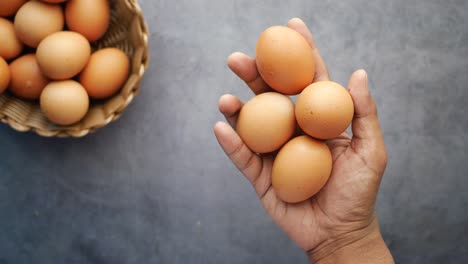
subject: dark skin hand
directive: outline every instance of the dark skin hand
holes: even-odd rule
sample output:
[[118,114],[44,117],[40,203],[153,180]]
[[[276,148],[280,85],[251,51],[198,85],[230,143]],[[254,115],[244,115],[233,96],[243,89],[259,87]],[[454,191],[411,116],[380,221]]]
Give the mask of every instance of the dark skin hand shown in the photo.
[[[327,183],[318,194],[306,201],[296,204],[285,203],[278,198],[271,184],[271,171],[274,158],[274,154],[260,155],[252,152],[243,142],[235,131],[236,121],[243,104],[237,97],[230,95],[223,95],[219,102],[219,109],[229,123],[220,122],[215,126],[214,131],[220,145],[234,164],[252,184],[266,211],[274,220],[309,256],[312,263],[385,263],[394,263],[391,255],[381,237],[374,208],[380,183],[387,163],[387,156],[383,137],[378,118],[376,105],[369,92],[367,72],[360,70],[351,75],[347,88],[353,99],[355,106],[355,116],[352,123],[353,137],[345,133],[339,137],[327,142],[333,157],[333,171]],[[271,91],[267,84],[263,81],[257,70],[255,60],[241,53],[234,53],[228,59],[228,65],[233,72],[246,83],[255,94]],[[292,19],[287,25],[302,34],[308,41],[314,52],[316,63],[315,81],[330,81],[327,69],[308,28],[300,19]],[[371,255],[366,259],[361,259],[366,253]]]

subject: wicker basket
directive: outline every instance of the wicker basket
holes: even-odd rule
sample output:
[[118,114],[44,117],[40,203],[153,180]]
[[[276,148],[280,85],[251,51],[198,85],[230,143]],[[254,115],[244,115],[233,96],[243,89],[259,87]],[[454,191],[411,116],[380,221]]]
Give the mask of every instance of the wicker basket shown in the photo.
[[44,137],[83,137],[97,130],[118,119],[126,108],[132,101],[139,91],[140,82],[149,62],[148,53],[148,33],[141,9],[137,0],[111,0],[111,22],[108,31],[102,39],[93,45],[93,50],[96,50],[107,47],[115,47],[120,49],[126,53],[131,61],[131,71],[128,79],[118,94],[111,98],[104,101],[93,101],[87,114],[82,121],[71,126],[58,126],[48,121],[41,111],[38,102],[21,100],[6,92],[0,96],[0,120],[18,131],[23,132],[32,131]]

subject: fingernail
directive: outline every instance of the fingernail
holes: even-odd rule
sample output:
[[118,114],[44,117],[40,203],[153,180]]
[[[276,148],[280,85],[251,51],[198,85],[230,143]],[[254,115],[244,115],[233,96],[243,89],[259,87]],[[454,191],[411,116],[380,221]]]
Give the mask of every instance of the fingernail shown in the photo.
[[301,19],[297,17],[290,19],[288,23],[288,25],[291,25],[291,23],[304,24],[305,24],[302,19]]
[[361,78],[367,78],[367,73],[364,69],[360,69],[356,72],[361,76],[363,77]]
[[363,69],[359,69],[361,70],[356,71],[356,74],[365,81],[366,85],[368,84],[368,76],[367,72]]
[[229,101],[229,99],[232,95],[229,94],[225,94],[221,96],[218,101],[218,107],[221,112],[223,112],[221,108],[222,108],[225,103]]
[[231,94],[225,94],[221,96],[220,99],[221,100],[226,100],[226,98],[228,98],[232,96]]

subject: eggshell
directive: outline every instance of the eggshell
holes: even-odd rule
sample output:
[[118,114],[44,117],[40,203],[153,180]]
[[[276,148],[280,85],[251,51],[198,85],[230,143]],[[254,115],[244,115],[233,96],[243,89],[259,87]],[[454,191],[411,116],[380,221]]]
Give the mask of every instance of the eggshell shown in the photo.
[[34,100],[39,98],[44,88],[50,81],[48,78],[43,75],[40,69],[34,54],[29,54],[21,57],[17,59],[10,64],[11,82],[9,88],[10,92],[11,92],[18,97],[25,99]]
[[10,60],[16,58],[21,53],[23,49],[23,45],[17,37],[15,32],[13,23],[6,19],[0,17],[0,56],[6,60]]
[[55,80],[62,80],[69,79],[79,74],[86,65],[91,54],[91,48],[89,42],[81,35],[77,33],[68,31],[63,31],[52,34],[42,41],[38,47],[36,54],[39,65],[43,73],[48,77]]
[[45,116],[51,121],[59,125],[71,125],[81,120],[86,114],[89,108],[89,98],[84,88],[76,81],[69,80],[67,81],[62,81],[52,82],[46,86],[41,95],[40,102],[41,109]]
[[275,26],[268,29],[262,33],[257,44],[256,51],[256,60],[258,71],[267,84],[275,90],[281,93],[289,95],[294,95],[299,93],[306,87],[313,82],[315,71],[315,61],[312,49],[306,39],[298,32],[290,28],[282,26]]
[[329,179],[332,169],[332,155],[326,143],[312,138],[308,136],[300,136],[289,141],[279,152],[273,163],[272,172],[272,185],[277,196],[282,200],[289,203],[296,203],[304,201],[310,198],[320,191]]
[[294,135],[296,124],[294,113],[294,104],[290,98],[281,94],[273,92],[269,92],[256,96],[244,105],[240,112],[236,128],[237,132],[247,146],[253,151],[259,153],[267,153],[276,151],[288,141]]
[[8,65],[5,60],[1,57],[0,58],[0,94],[4,92],[8,86],[10,81],[10,73]]
[[108,0],[69,0],[66,5],[66,23],[71,30],[78,32],[85,36],[91,42],[98,40],[106,33],[110,22],[110,9]]
[[80,75],[79,79],[80,83],[84,86],[91,98],[102,99],[107,98],[115,94],[121,88],[128,78],[130,66],[129,60],[126,54],[120,50],[115,48],[107,48],[98,51],[91,55],[89,62]]
[[3,17],[9,17],[15,15],[17,11],[27,0],[1,0],[0,9],[0,16]]
[[60,5],[49,4],[37,1],[29,1],[21,7],[15,17],[14,25],[18,38],[25,44],[35,49],[42,40],[51,34],[62,30],[64,26],[64,16],[62,8]]
[[321,139],[331,139],[337,137],[345,131],[352,121],[354,114],[354,104],[351,96],[347,90],[338,83],[327,81],[314,83],[305,89],[297,99],[295,112],[297,119],[299,125],[305,133],[313,137]]

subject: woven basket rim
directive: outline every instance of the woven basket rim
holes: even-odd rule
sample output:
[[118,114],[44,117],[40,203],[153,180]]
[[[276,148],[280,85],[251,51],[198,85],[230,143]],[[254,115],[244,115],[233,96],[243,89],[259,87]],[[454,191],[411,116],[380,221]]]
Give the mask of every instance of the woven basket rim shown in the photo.
[[149,35],[148,27],[144,18],[142,10],[137,0],[124,0],[126,7],[132,11],[135,14],[136,20],[141,31],[139,35],[143,44],[143,52],[137,73],[129,75],[126,83],[132,80],[135,84],[132,88],[131,92],[127,95],[122,106],[110,113],[105,119],[103,123],[89,128],[81,129],[63,127],[59,127],[59,129],[51,130],[27,125],[20,122],[9,116],[0,113],[1,117],[0,121],[8,125],[13,129],[19,132],[32,132],[44,137],[52,137],[65,138],[70,137],[79,138],[84,137],[120,118],[124,111],[138,94],[141,88],[140,84],[144,74],[148,68],[150,62],[148,45]]

